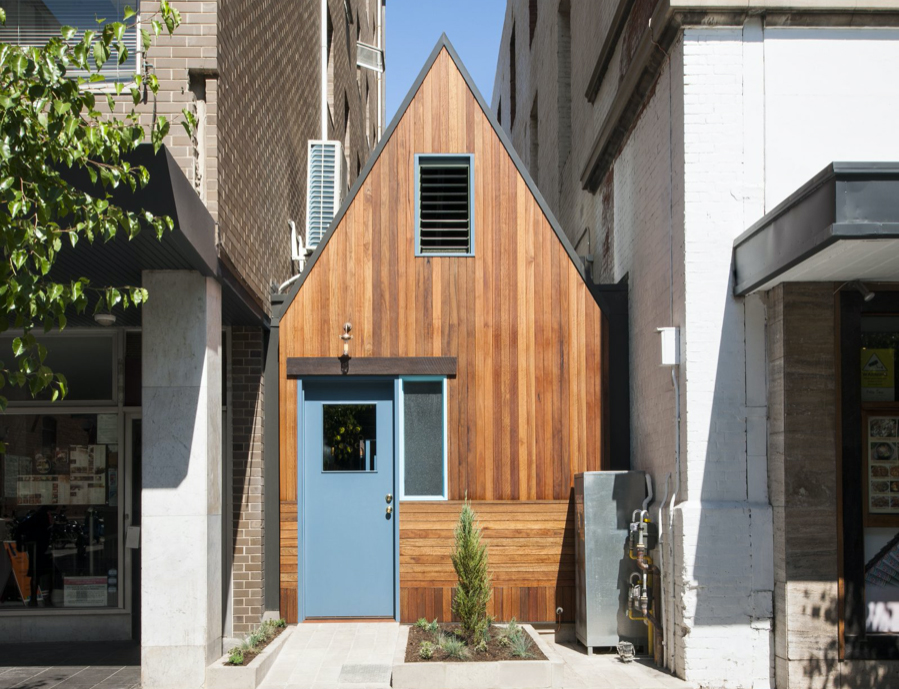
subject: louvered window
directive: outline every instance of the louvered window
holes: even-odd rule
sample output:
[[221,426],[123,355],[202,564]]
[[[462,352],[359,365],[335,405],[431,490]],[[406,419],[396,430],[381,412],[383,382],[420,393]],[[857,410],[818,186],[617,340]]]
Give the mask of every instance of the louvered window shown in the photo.
[[[63,25],[76,28],[76,33],[69,42],[73,44],[81,40],[86,30],[97,32],[103,27],[96,20],[105,18],[105,23],[124,21],[129,27],[122,40],[127,48],[127,57],[122,64],[118,64],[118,54],[113,49],[101,72],[108,81],[126,81],[131,79],[138,70],[140,43],[134,17],[124,20],[125,7],[130,6],[139,11],[139,0],[19,0],[3,0],[0,5],[6,12],[6,23],[0,26],[0,42],[22,46],[44,46],[50,38],[59,37]],[[71,69],[66,73],[70,76],[90,76],[87,71]],[[93,67],[93,57],[88,59]]]
[[474,254],[473,189],[473,158],[470,154],[460,155],[416,155],[416,254],[421,255],[446,255],[466,256]]
[[307,195],[306,218],[306,245],[309,250],[314,250],[325,235],[340,204],[343,174],[342,165],[344,158],[339,141],[317,141],[313,140],[308,143]]

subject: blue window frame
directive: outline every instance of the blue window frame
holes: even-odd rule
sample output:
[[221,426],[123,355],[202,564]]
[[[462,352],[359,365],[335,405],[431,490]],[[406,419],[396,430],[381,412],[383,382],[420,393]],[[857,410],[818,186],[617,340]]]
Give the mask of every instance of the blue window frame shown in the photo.
[[473,256],[475,235],[474,216],[474,167],[472,154],[415,154],[415,256]]
[[447,381],[445,377],[402,377],[399,387],[398,413],[400,461],[399,493],[402,500],[446,500],[448,496],[447,469]]

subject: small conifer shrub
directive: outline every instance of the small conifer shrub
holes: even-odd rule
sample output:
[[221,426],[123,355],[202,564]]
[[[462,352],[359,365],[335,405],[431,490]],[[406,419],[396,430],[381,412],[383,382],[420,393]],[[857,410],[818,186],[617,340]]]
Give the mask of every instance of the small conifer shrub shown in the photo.
[[487,548],[482,542],[482,533],[477,521],[476,515],[466,497],[455,531],[455,541],[451,558],[458,580],[452,607],[454,613],[458,618],[464,635],[470,640],[480,637],[489,624],[487,605],[491,595]]

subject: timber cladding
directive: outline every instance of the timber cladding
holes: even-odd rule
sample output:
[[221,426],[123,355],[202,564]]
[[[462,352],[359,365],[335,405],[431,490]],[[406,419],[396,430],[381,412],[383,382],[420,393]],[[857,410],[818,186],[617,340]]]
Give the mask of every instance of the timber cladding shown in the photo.
[[[455,357],[458,373],[447,382],[448,485],[451,502],[470,497],[495,542],[494,569],[496,617],[539,621],[554,620],[557,604],[573,614],[573,552],[570,543],[568,509],[574,473],[605,468],[607,439],[601,431],[604,318],[591,293],[446,49],[439,55],[324,248],[310,268],[280,322],[280,460],[282,616],[296,620],[297,554],[297,382],[288,377],[288,358],[341,356],[343,323],[352,322],[351,357]],[[474,200],[475,254],[471,257],[416,257],[414,223],[414,155],[418,153],[472,153],[474,157]],[[400,503],[401,609],[403,619],[414,619],[432,609],[444,617],[453,581],[447,553],[459,505],[453,502]],[[421,560],[426,557],[444,558],[444,563]],[[433,548],[433,557],[415,550]]]

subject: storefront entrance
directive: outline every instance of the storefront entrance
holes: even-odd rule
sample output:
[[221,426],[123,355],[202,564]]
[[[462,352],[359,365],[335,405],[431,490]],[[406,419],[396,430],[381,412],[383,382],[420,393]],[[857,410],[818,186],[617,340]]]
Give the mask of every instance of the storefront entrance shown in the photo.
[[393,618],[395,614],[396,495],[394,441],[394,382],[340,382],[305,383],[302,388],[300,462],[302,467],[300,493],[303,498],[302,527],[299,533],[304,600],[303,607],[306,618]]

